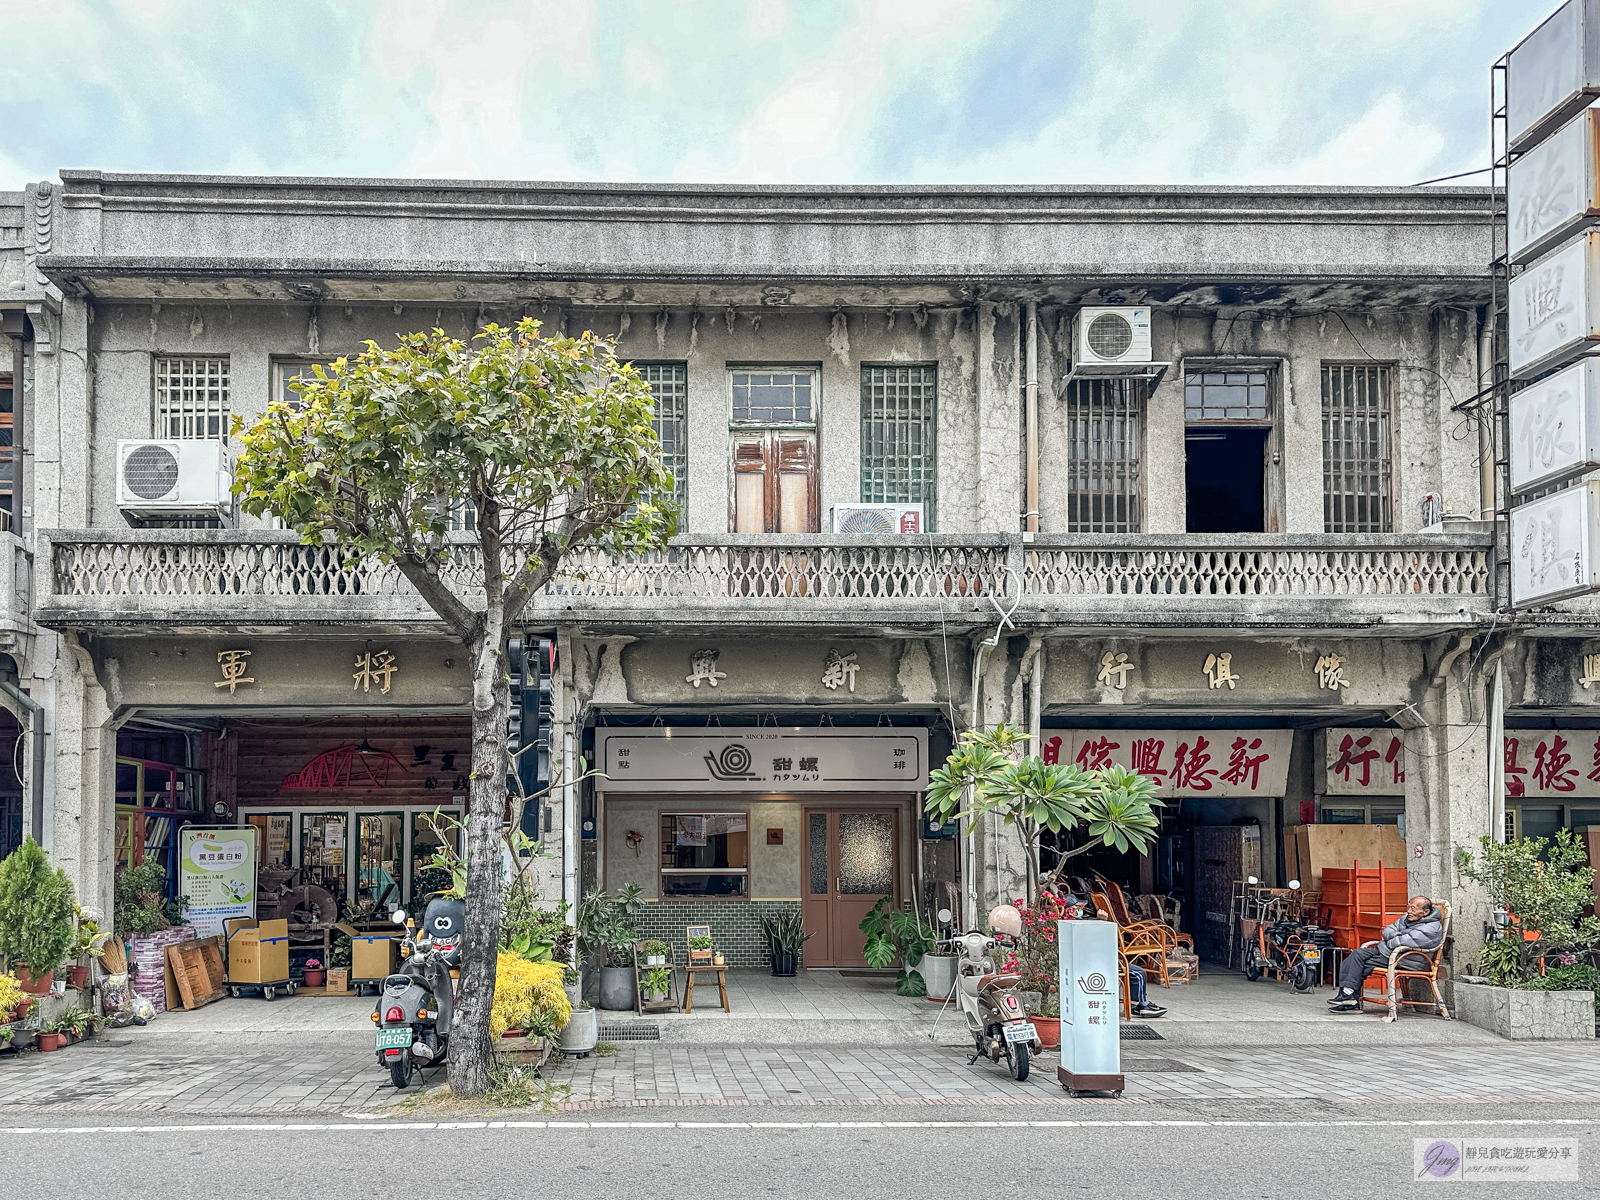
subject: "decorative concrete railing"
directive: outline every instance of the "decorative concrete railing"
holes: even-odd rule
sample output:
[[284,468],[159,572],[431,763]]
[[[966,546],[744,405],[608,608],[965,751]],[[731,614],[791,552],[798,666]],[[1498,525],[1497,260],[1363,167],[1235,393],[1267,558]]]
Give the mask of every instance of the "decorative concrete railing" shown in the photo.
[[[1479,535],[1145,535],[1094,537],[942,534],[906,537],[687,535],[658,550],[626,555],[587,547],[573,553],[529,609],[529,620],[583,620],[660,627],[707,621],[754,626],[773,621],[890,625],[954,619],[968,626],[993,621],[997,606],[1015,610],[1018,623],[1193,622],[1204,611],[1233,623],[1293,624],[1309,619],[1302,598],[1324,598],[1316,613],[1358,624],[1404,614],[1427,623],[1486,606],[1491,585],[1490,539]],[[39,616],[49,624],[126,624],[169,616],[185,621],[426,621],[432,615],[397,568],[330,547],[306,547],[285,531],[74,531],[44,533],[40,546],[49,545],[48,595],[39,597]]]

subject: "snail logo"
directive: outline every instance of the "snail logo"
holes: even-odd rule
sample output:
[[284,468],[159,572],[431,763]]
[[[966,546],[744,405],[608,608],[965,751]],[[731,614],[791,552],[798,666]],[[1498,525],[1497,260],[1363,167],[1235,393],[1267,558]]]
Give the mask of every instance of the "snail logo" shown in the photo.
[[1095,972],[1078,978],[1078,984],[1081,990],[1088,995],[1105,995],[1109,994],[1106,977],[1102,973]]
[[704,759],[713,778],[725,781],[752,781],[761,778],[752,771],[752,759],[748,749],[742,742],[734,742],[725,745],[719,752],[705,754]]

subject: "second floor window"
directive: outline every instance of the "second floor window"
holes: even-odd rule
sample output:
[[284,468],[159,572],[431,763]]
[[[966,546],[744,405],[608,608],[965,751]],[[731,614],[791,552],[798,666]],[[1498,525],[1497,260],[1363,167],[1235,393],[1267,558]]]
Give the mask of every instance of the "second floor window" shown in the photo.
[[923,503],[923,529],[934,529],[936,482],[936,425],[937,369],[932,365],[861,367],[861,502],[866,503]]
[[230,415],[229,359],[224,358],[159,357],[155,361],[156,437],[167,440],[227,440]]
[[646,363],[634,365],[651,388],[655,404],[653,426],[660,441],[663,463],[673,476],[673,498],[679,510],[680,529],[686,513],[687,492],[687,368],[685,363]]
[[1142,421],[1146,384],[1139,380],[1101,379],[1075,381],[1068,385],[1065,403],[1067,439],[1066,481],[1067,497],[1067,532],[1101,534],[1142,533]]
[[326,369],[332,360],[321,359],[317,360],[281,360],[276,363],[276,386],[272,397],[273,401],[281,401],[298,411],[304,404],[302,396],[291,386],[302,379],[307,383],[317,383],[316,366],[321,365]]
[[734,533],[816,533],[818,526],[818,481],[815,403],[817,374],[814,368],[742,368],[729,371],[731,467],[730,524]]
[[1392,367],[1373,364],[1324,364],[1321,372],[1325,533],[1393,533],[1393,480]]
[[1276,499],[1282,488],[1276,466],[1280,457],[1275,448],[1276,373],[1271,367],[1217,365],[1208,369],[1190,370],[1185,373],[1185,443],[1187,530],[1193,533],[1274,533],[1278,528]]

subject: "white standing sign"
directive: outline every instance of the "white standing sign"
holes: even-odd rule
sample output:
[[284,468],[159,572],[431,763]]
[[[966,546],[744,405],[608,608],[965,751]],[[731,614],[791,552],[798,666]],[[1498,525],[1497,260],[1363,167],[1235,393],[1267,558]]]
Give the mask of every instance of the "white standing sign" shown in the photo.
[[1510,398],[1510,474],[1513,493],[1539,490],[1561,481],[1600,467],[1600,360],[1589,357],[1525,388]]
[[1508,326],[1511,374],[1517,378],[1530,378],[1582,354],[1600,339],[1600,232],[1588,232],[1577,237],[1538,260],[1510,281],[1508,292]]
[[1600,110],[1589,109],[1511,165],[1508,176],[1508,199],[1511,260],[1518,263],[1530,260],[1575,231],[1581,223],[1600,212],[1600,178],[1596,175],[1600,133]]
[[599,792],[737,792],[922,791],[928,776],[928,732],[925,728],[899,727],[804,729],[793,727],[728,728],[601,728],[596,731],[596,757],[602,774],[595,782]]
[[1119,1043],[1120,985],[1118,928],[1114,922],[1098,920],[1058,921],[1059,979],[1061,1034],[1059,1080],[1069,1091],[1088,1090],[1120,1092],[1123,1088]]
[[1510,510],[1510,542],[1512,598],[1514,606],[1549,603],[1590,591],[1600,583],[1594,544],[1600,525],[1600,481],[1590,481]]

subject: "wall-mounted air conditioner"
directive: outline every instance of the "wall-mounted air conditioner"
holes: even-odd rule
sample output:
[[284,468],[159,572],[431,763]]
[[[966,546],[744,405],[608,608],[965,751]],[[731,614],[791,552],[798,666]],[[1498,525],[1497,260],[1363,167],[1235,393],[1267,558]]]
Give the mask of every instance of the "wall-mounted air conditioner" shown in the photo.
[[1151,308],[1142,306],[1117,306],[1113,307],[1083,307],[1074,317],[1072,327],[1072,364],[1068,379],[1138,376],[1159,379],[1169,364],[1152,362]]
[[923,505],[919,503],[906,504],[884,503],[833,504],[830,509],[831,529],[833,533],[862,534],[915,534],[923,532]]
[[222,516],[231,512],[232,471],[226,448],[220,440],[119,440],[118,449],[117,493],[119,510],[136,517],[156,517],[182,515]]

